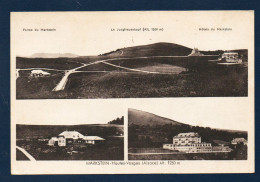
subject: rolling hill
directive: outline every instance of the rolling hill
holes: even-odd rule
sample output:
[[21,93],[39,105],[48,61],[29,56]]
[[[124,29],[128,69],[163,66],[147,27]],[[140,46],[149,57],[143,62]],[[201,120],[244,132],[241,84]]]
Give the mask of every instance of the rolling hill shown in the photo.
[[[132,124],[142,126],[150,125],[151,126],[161,126],[165,125],[170,124],[173,126],[178,126],[182,127],[183,126],[188,127],[186,126],[193,127],[198,127],[178,122],[177,121],[162,117],[151,113],[134,109],[130,108],[128,110],[128,124],[130,125]],[[247,134],[247,131],[233,130],[228,129],[210,128],[217,131],[221,131],[231,133],[243,134]],[[203,128],[202,126],[201,128]]]
[[168,124],[181,126],[179,125],[185,125],[183,124],[173,120],[158,116],[157,115],[146,112],[133,109],[129,108],[128,111],[128,123],[129,125],[133,124],[138,125],[148,125],[152,126],[159,125],[163,125]]
[[157,43],[146,45],[137,46],[124,48],[113,51],[103,54],[102,55],[102,56],[121,57],[136,57],[155,56],[186,56],[190,54],[192,50],[192,49],[189,48],[184,46],[172,43],[158,42],[160,43]]

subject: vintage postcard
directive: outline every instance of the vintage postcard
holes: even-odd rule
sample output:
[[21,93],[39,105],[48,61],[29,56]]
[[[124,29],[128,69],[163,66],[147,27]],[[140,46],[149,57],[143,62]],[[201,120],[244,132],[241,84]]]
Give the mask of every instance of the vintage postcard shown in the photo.
[[110,174],[183,173],[253,173],[255,169],[254,118],[254,11],[141,11],[119,12],[11,12],[11,161],[11,174]]
[[[13,26],[14,52],[16,67],[16,99],[85,99],[108,98],[145,98],[178,97],[213,97],[248,96],[248,53],[250,38],[248,33],[252,22],[246,19],[249,15],[241,16],[225,15],[221,12],[216,12],[211,18],[194,11],[194,16],[186,16],[186,12],[173,13],[169,12],[158,12],[150,17],[151,12],[145,12],[131,13],[130,18],[129,13],[95,12],[88,13],[35,13],[36,17],[31,13],[13,14],[14,19]],[[233,12],[234,15],[240,12]]]

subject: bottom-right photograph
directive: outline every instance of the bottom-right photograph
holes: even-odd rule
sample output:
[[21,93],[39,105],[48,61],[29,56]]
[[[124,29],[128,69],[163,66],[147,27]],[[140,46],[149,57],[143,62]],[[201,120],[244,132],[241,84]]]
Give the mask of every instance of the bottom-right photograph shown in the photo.
[[173,118],[168,118],[164,116],[134,108],[128,108],[128,160],[247,160],[248,156],[248,149],[247,145],[248,141],[248,132],[246,131],[235,130],[222,128],[217,128],[190,124],[177,121]]

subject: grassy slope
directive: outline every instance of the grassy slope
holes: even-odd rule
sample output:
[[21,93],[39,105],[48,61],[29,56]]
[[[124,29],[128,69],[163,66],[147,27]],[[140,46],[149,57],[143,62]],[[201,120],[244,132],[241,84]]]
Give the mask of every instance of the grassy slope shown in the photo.
[[[192,50],[192,49],[179,45],[171,43],[157,43],[153,44],[145,45],[130,47],[124,48],[113,51],[97,56],[83,56],[71,59],[69,60],[77,62],[88,63],[100,60],[110,59],[117,58],[128,58],[135,57],[156,56],[187,56]],[[122,52],[123,50],[123,54],[121,54]]]
[[153,126],[158,125],[163,125],[167,124],[176,125],[182,125],[182,124],[176,121],[166,118],[161,117],[154,114],[129,108],[128,111],[128,123],[129,125],[133,124],[138,125],[149,125]]
[[228,68],[224,67],[220,67],[210,70],[205,70],[199,73],[197,72],[189,72],[184,74],[172,75],[151,74],[141,73],[117,73],[113,72],[109,73],[101,73],[95,74],[87,73],[80,73],[71,75],[69,81],[67,89],[65,92],[75,98],[114,98],[145,97],[143,98],[151,97],[155,97],[200,96],[247,96],[247,68],[241,67]]
[[108,62],[112,64],[119,65],[124,67],[133,68],[140,68],[150,66],[160,66],[160,64],[164,64],[169,66],[178,66],[191,69],[194,70],[202,70],[206,68],[210,63],[207,61],[213,59],[217,59],[217,57],[208,56],[204,56],[202,57],[163,57],[157,58],[159,57],[143,58],[126,59],[116,60],[109,60]]
[[59,82],[63,76],[64,72],[51,71],[47,70],[47,72],[51,73],[51,76],[34,78],[29,76],[30,75],[30,71],[21,71],[19,72],[20,76],[16,81],[16,88],[17,86],[16,97],[18,99],[26,99],[28,98],[35,99],[43,97],[48,98],[48,97],[50,93],[55,94],[52,90]]
[[[159,116],[148,112],[135,109],[131,108],[129,108],[128,111],[128,124],[130,125],[132,124],[142,126],[150,125],[151,126],[165,125],[169,124],[173,126],[183,126],[181,125],[189,126],[189,125],[170,119]],[[219,131],[224,131],[232,133],[247,133],[244,131],[235,130],[221,129],[215,129]]]
[[[103,54],[106,56],[112,56],[119,57],[117,56],[124,57],[133,57],[152,56],[186,56],[190,53],[192,49],[176,44],[170,43],[165,43],[161,42],[159,43],[151,44],[125,48],[116,50],[109,53]],[[121,49],[123,52],[122,56],[121,54]]]

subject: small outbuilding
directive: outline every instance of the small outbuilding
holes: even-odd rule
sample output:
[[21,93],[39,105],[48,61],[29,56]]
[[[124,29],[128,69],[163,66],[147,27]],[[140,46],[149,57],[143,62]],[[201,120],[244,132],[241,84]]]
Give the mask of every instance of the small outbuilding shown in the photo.
[[244,138],[234,138],[231,142],[231,144],[236,145],[240,143],[244,143],[242,144],[247,145],[247,140]]
[[42,70],[32,70],[30,75],[34,77],[41,77],[48,76],[51,74],[47,72]]
[[86,136],[84,137],[85,143],[90,144],[96,144],[101,142],[105,140],[105,139],[102,138],[98,136]]

